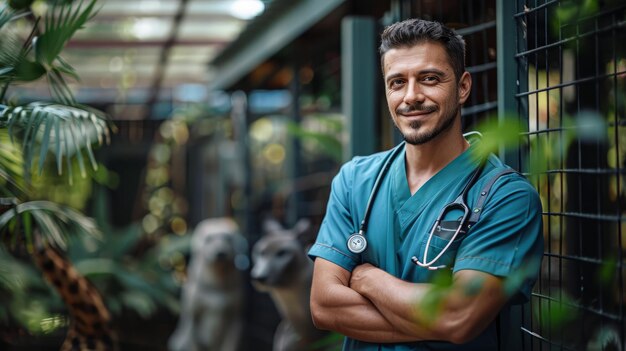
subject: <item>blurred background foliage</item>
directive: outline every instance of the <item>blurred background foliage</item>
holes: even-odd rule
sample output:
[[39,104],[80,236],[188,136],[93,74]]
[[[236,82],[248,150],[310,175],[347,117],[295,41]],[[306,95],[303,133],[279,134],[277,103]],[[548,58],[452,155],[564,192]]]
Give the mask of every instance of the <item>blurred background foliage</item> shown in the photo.
[[[18,214],[7,212],[0,218],[0,223],[6,224],[2,237],[5,247],[1,252],[0,285],[0,322],[8,328],[0,328],[0,337],[16,343],[29,335],[60,336],[68,324],[67,311],[57,293],[46,284],[30,260],[32,253],[32,220],[44,212],[57,219],[67,219],[67,210],[88,229],[87,233],[79,227],[59,223],[57,229],[41,231],[49,241],[64,249],[77,270],[99,289],[119,329],[135,320],[146,320],[157,315],[177,316],[178,310],[179,287],[185,282],[191,228],[184,174],[190,142],[211,140],[225,156],[226,179],[240,185],[241,167],[236,158],[241,149],[233,146],[232,140],[239,137],[226,110],[209,109],[206,104],[187,104],[175,110],[154,129],[145,165],[138,183],[139,199],[132,199],[129,193],[124,201],[135,201],[131,223],[119,227],[111,223],[106,194],[129,180],[106,166],[97,147],[108,143],[116,129],[104,113],[78,102],[74,95],[80,75],[62,56],[64,45],[94,16],[101,5],[95,1],[21,1],[0,2],[0,100],[1,176],[3,196],[17,197]],[[323,88],[332,92],[316,97],[308,93],[301,99],[302,107],[308,111],[299,123],[291,123],[288,111],[279,109],[258,115],[243,138],[249,140],[256,189],[248,200],[237,190],[225,189],[226,203],[236,211],[248,201],[257,208],[262,208],[270,196],[275,208],[283,208],[282,199],[329,183],[330,175],[296,183],[285,179],[293,140],[301,142],[304,158],[303,166],[317,163],[336,164],[341,161],[344,133],[342,119],[336,108],[339,85],[334,81]],[[42,80],[47,81],[52,101],[30,101],[12,93],[16,86]],[[144,340],[137,343],[157,343],[168,335],[161,332],[155,340]],[[78,211],[89,213],[95,220],[81,216]],[[309,67],[309,82],[314,74]],[[237,154],[228,156],[228,149]]]
[[[114,316],[120,316],[128,309],[146,319],[160,307],[176,313],[178,307],[177,294],[178,284],[169,273],[189,247],[183,239],[164,241],[138,249],[145,233],[140,225],[132,225],[127,228],[113,229],[102,220],[97,228],[95,222],[77,211],[99,206],[90,203],[95,184],[115,188],[121,179],[97,161],[92,145],[101,145],[109,139],[109,131],[116,129],[102,112],[77,103],[67,83],[67,77],[78,79],[78,74],[60,56],[63,47],[78,29],[96,13],[96,1],[77,1],[73,7],[65,6],[72,1],[2,1],[0,7],[0,172],[3,212],[0,216],[1,238],[4,246],[0,246],[0,307],[1,338],[15,342],[29,335],[58,334],[59,328],[67,327],[67,311],[56,291],[47,284],[32,262],[34,225],[40,227],[43,239],[68,252],[68,256],[80,273],[97,286]],[[48,81],[54,102],[33,102],[9,101],[5,98],[13,85],[44,78]],[[30,26],[30,35],[26,38],[19,37],[16,28]]]

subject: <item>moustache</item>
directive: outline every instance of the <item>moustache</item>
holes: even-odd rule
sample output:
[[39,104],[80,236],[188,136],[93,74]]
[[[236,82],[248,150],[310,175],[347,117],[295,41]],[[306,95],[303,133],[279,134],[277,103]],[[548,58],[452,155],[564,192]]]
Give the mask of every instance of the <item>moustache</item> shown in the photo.
[[396,110],[396,114],[405,114],[413,112],[424,112],[429,113],[437,111],[437,107],[435,106],[412,105],[411,105],[408,106],[403,108],[397,108]]

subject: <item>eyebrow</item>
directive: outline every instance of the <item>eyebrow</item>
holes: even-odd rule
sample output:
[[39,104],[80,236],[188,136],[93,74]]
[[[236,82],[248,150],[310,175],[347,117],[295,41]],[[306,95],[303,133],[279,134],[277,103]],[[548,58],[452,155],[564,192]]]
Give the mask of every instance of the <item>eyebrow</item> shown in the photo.
[[427,74],[434,74],[440,76],[445,76],[445,72],[441,70],[435,69],[427,69],[420,71],[420,75]]
[[396,78],[400,78],[403,77],[403,74],[399,73],[395,73],[385,77],[385,82],[389,82],[388,81]]
[[[418,72],[419,75],[432,74],[434,74],[438,76],[445,76],[445,72],[441,70],[432,68],[434,69],[425,69]],[[404,76],[402,73],[395,73],[385,77],[385,82],[387,82],[391,80],[396,78],[400,78]]]

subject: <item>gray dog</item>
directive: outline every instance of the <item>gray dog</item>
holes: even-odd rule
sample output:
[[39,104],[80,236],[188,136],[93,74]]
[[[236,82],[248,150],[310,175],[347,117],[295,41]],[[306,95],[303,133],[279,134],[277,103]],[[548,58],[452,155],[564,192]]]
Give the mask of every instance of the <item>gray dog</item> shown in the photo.
[[198,224],[192,238],[192,251],[188,271],[188,279],[182,290],[180,318],[176,330],[170,338],[168,344],[170,351],[236,351],[241,338],[243,297],[243,278],[241,271],[247,269],[247,245],[235,222],[228,218],[206,219]]
[[315,328],[311,319],[309,304],[313,264],[306,254],[306,247],[310,238],[310,222],[304,219],[299,221],[292,229],[284,229],[277,221],[269,220],[264,224],[266,233],[254,246],[252,251],[253,265],[251,272],[252,283],[257,290],[269,293],[277,308],[282,318],[274,335],[273,346],[273,351],[288,351],[313,350],[313,346],[329,334]]

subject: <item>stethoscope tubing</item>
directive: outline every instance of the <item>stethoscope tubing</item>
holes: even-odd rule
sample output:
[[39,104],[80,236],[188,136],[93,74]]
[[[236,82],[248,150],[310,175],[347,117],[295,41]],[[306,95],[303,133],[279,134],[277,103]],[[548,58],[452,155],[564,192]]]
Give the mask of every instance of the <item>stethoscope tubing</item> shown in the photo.
[[383,166],[379,172],[375,181],[367,203],[364,215],[359,228],[359,234],[363,235],[367,229],[367,224],[368,224],[372,206],[377,193],[380,187],[381,182],[391,165],[393,160],[402,150],[404,146],[405,142],[403,141],[388,155],[385,161]]
[[[478,180],[486,164],[487,158],[483,157],[474,171],[469,181],[465,186],[459,196],[451,203],[446,204],[442,209],[429,234],[424,252],[424,262],[420,262],[416,256],[411,257],[411,261],[417,265],[431,270],[435,270],[445,268],[445,265],[434,266],[435,263],[444,255],[461,232],[466,224],[470,216],[470,211],[466,201],[468,191]],[[352,234],[348,240],[348,248],[351,252],[359,254],[365,250],[367,243],[365,236],[373,203],[382,181],[396,156],[401,152],[405,144],[404,140],[388,155],[375,181],[367,203],[363,218],[360,224],[358,233]],[[446,212],[453,208],[459,208],[463,211],[463,215],[454,234],[439,254],[429,261],[428,258],[428,253],[432,239],[437,228],[443,220]],[[350,243],[357,238],[362,242],[361,246],[358,250],[354,250]],[[481,135],[477,132],[474,132],[463,135],[475,134]]]
[[[470,216],[470,211],[466,201],[468,191],[478,180],[486,163],[486,158],[483,158],[472,174],[470,180],[466,184],[461,193],[454,202],[445,205],[440,212],[438,217],[430,231],[424,251],[423,263],[415,256],[411,257],[411,261],[421,267],[428,268],[430,271],[447,267],[445,265],[433,266],[447,251],[467,223]],[[432,260],[428,261],[428,253],[431,241],[434,235],[436,229],[443,220],[446,212],[454,208],[459,208],[463,211],[463,215],[457,226],[454,234],[440,252]]]
[[392,161],[395,157],[403,148],[404,142],[402,142],[388,155],[380,171],[379,172],[375,181],[367,203],[365,212],[362,220],[360,224],[359,231],[350,235],[347,241],[347,246],[349,251],[355,254],[361,254],[367,247],[367,240],[365,237],[371,209],[382,180],[391,165]]

